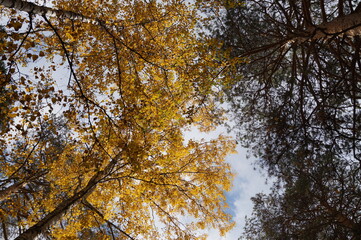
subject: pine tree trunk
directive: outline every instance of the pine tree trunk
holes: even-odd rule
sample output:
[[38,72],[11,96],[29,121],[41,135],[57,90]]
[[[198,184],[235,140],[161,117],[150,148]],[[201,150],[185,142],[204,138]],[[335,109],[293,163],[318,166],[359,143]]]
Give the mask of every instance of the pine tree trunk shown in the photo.
[[357,224],[350,219],[345,215],[334,207],[330,206],[327,201],[328,200],[322,199],[320,199],[320,202],[323,207],[325,207],[326,211],[331,214],[336,221],[345,228],[353,230],[353,229],[357,229]]
[[305,31],[301,31],[300,33],[296,33],[295,36],[288,42],[303,42],[316,40],[324,38],[330,38],[336,36],[343,36],[341,35],[354,36],[361,35],[361,11],[357,11],[350,14],[338,17],[329,22],[325,22],[315,26],[308,27]]

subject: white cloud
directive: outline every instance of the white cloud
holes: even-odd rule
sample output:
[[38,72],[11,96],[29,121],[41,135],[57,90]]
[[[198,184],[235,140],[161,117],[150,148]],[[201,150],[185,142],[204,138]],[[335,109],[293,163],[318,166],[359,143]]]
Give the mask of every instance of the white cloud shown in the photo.
[[226,236],[222,238],[216,231],[210,231],[208,240],[237,240],[243,232],[243,228],[245,224],[245,215],[251,216],[253,205],[250,199],[252,197],[257,193],[262,192],[268,192],[269,186],[265,184],[266,178],[258,171],[254,171],[254,163],[255,159],[251,158],[247,159],[247,150],[239,146],[237,149],[238,153],[231,155],[227,158],[228,162],[232,165],[232,169],[236,174],[234,181],[232,190],[227,194],[227,200],[231,208],[231,211],[233,215],[233,219],[236,224],[235,228],[229,232]]
[[[227,161],[231,164],[233,171],[236,175],[233,183],[233,187],[231,191],[227,193],[227,202],[229,203],[230,209],[229,209],[233,216],[233,219],[237,225],[225,236],[221,237],[216,229],[211,229],[207,232],[209,240],[237,240],[243,232],[243,228],[245,224],[245,215],[251,216],[253,205],[250,198],[260,192],[269,192],[270,185],[265,185],[266,177],[258,171],[254,169],[255,158],[247,158],[247,150],[239,146],[237,148],[237,154],[233,154],[227,157]],[[210,133],[203,133],[192,127],[192,130],[186,133],[186,139],[194,139],[199,140],[203,138],[208,139],[216,138],[219,134],[223,134],[227,131],[223,128],[219,128],[215,131]]]

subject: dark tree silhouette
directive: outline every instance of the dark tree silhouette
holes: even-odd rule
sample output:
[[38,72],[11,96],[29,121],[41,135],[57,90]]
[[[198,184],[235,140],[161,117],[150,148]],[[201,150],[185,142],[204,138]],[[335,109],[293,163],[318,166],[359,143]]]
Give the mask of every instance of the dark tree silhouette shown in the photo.
[[232,106],[240,139],[244,145],[251,147],[258,158],[261,166],[267,170],[270,175],[277,177],[273,193],[268,196],[260,195],[254,198],[254,216],[248,220],[245,236],[252,239],[360,239],[361,219],[360,213],[361,195],[360,183],[361,175],[361,86],[360,37],[361,5],[354,1],[319,1],[299,0],[294,1],[282,0],[257,1],[249,0],[243,6],[228,8],[224,20],[214,32],[216,36],[224,41],[224,49],[230,52],[231,58],[246,61],[237,65],[236,69],[227,73],[239,79],[227,93]]

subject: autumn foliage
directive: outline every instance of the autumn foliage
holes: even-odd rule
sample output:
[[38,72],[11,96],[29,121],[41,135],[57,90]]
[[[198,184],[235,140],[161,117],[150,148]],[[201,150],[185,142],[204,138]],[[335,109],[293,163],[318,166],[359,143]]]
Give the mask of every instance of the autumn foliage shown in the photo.
[[[204,131],[212,130],[223,115],[216,102],[220,97],[217,87],[223,79],[217,78],[222,68],[213,58],[214,43],[205,36],[200,39],[195,26],[201,22],[194,5],[180,1],[86,1],[68,1],[60,0],[52,2],[52,7],[25,8],[26,1],[0,1],[3,6],[0,14],[4,27],[0,49],[4,66],[1,72],[0,125],[1,137],[0,154],[0,211],[1,231],[4,239],[32,239],[41,235],[54,239],[195,239],[202,238],[198,230],[210,227],[217,228],[223,233],[231,228],[230,217],[225,211],[224,191],[230,188],[231,176],[229,167],[224,161],[225,155],[234,149],[234,142],[224,136],[208,142],[186,141],[182,132],[194,124]],[[8,2],[23,2],[22,6],[16,4],[12,6]]]

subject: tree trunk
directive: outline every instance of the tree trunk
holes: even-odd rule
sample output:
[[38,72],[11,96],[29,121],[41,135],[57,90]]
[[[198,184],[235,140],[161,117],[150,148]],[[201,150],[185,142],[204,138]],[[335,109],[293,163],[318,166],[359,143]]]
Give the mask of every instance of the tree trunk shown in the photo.
[[5,189],[1,190],[0,191],[0,202],[11,195],[12,194],[18,191],[22,188],[26,186],[32,181],[46,174],[47,174],[48,171],[40,171],[38,174],[28,177],[25,179],[13,184]]
[[26,186],[29,183],[27,182],[21,181],[19,182],[14,184],[10,186],[5,189],[0,191],[0,201],[4,200],[6,198],[12,194],[13,193],[17,191],[21,188]]
[[351,36],[361,35],[361,11],[357,11],[350,14],[341,16],[336,18],[329,22],[325,22],[318,25],[309,27],[305,30],[295,34],[295,36],[290,38],[289,42],[295,42],[299,43],[303,42],[316,40],[324,38],[330,38],[336,36],[340,36],[344,35]]
[[325,207],[327,212],[329,212],[338,223],[345,228],[353,230],[358,228],[358,225],[341,212],[334,207],[330,206],[327,201],[328,200],[322,199],[320,199],[321,206]]
[[8,240],[7,226],[6,225],[5,221],[5,217],[1,215],[2,227],[4,240]]
[[31,14],[35,14],[41,16],[57,16],[61,18],[67,18],[73,20],[77,20],[100,24],[100,20],[85,16],[79,13],[75,13],[75,12],[56,9],[51,8],[44,6],[40,6],[33,3],[21,0],[0,0],[0,5],[4,6],[5,7],[15,9],[19,11],[23,11],[28,13]]
[[31,240],[36,238],[36,237],[61,218],[63,214],[65,214],[67,210],[77,203],[83,198],[89,195],[95,188],[99,181],[110,173],[111,169],[115,166],[116,162],[115,160],[112,160],[107,166],[104,170],[97,172],[89,181],[86,186],[71,197],[67,199],[62,202],[51,212],[47,215],[41,220],[16,238],[15,240]]

